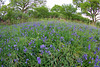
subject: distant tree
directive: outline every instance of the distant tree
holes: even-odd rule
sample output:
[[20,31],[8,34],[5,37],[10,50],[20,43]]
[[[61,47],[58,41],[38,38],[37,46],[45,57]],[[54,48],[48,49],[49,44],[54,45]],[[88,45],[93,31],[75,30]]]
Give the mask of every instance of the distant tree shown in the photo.
[[0,9],[1,7],[4,3],[4,1],[2,0],[0,0]]
[[86,0],[73,0],[73,4],[76,5],[77,8],[81,6],[79,5],[85,1]]
[[47,7],[43,6],[35,8],[34,9],[34,13],[35,17],[40,18],[47,18],[49,14],[49,11]]
[[41,5],[45,5],[46,1],[47,0],[10,0],[10,4],[11,6],[16,8],[17,9],[22,10],[20,11],[25,12],[29,9],[31,9],[40,5],[41,7]]
[[92,18],[92,21],[94,25],[98,19],[97,16],[98,14],[99,16],[100,8],[100,0],[73,0],[74,5],[76,5],[76,6],[81,8],[82,13],[85,14],[91,18]]
[[51,10],[53,12],[60,12],[61,7],[62,6],[56,5],[52,7]]
[[34,15],[34,11],[32,10],[28,10],[27,15],[28,13],[29,17],[32,17]]
[[61,7],[60,12],[66,16],[66,17],[70,18],[72,14],[76,13],[76,11],[77,9],[72,5],[71,4],[67,5],[63,4],[65,5],[62,5],[62,9]]
[[60,13],[56,12],[50,12],[50,16],[49,14],[50,18],[54,18],[54,19],[59,17]]
[[1,22],[2,18],[1,8],[4,3],[4,1],[2,0],[0,0],[0,20]]

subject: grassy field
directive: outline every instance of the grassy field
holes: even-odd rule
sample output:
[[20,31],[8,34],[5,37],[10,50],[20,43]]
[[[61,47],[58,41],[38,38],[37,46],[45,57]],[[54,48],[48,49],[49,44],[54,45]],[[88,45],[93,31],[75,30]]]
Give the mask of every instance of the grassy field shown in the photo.
[[6,67],[100,67],[100,28],[98,28],[90,26],[84,24],[74,23],[63,22],[57,21],[41,21],[37,22],[24,23],[8,26],[0,26],[0,65]]

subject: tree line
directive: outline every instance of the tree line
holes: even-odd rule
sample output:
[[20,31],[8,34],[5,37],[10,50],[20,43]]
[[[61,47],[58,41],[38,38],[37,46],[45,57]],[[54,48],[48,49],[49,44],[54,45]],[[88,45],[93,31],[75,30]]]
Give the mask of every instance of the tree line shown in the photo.
[[[81,21],[87,23],[89,23],[90,22],[95,24],[99,18],[97,16],[99,15],[100,1],[100,0],[73,0],[73,5],[74,3],[75,7],[71,4],[67,5],[68,4],[63,4],[62,6],[58,5],[54,5],[50,10],[47,6],[46,8],[46,0],[10,0],[10,3],[8,5],[4,5],[5,2],[2,0],[0,0],[0,22],[5,22],[9,20],[11,22],[15,21],[13,20],[18,20],[32,18],[55,18],[62,19],[60,18],[65,19],[76,20]],[[91,20],[87,18],[82,17],[82,14],[85,14],[91,18],[93,20]],[[81,8],[81,12],[79,13],[77,12],[77,8]]]

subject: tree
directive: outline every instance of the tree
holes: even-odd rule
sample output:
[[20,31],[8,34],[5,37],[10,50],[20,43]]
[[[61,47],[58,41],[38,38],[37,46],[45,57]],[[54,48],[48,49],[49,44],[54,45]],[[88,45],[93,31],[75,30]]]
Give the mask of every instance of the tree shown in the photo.
[[62,6],[56,5],[52,7],[51,10],[53,12],[60,12],[61,7]]
[[73,0],[73,4],[76,5],[77,8],[80,7],[80,4],[83,3],[84,0]]
[[78,9],[74,8],[74,6],[70,4],[68,5],[64,5],[66,4],[62,5],[62,9],[61,7],[60,12],[66,16],[67,19],[67,17],[70,18],[72,14],[76,13],[76,10]]
[[46,1],[47,0],[10,0],[10,5],[16,8],[17,9],[23,11],[21,12],[26,12],[27,10],[40,5],[41,7],[41,5],[45,5]]
[[34,13],[35,17],[40,18],[47,18],[49,14],[49,11],[47,7],[43,6],[35,8],[34,9]]
[[1,22],[2,18],[1,8],[4,3],[4,1],[2,0],[0,0],[0,20]]
[[100,7],[100,0],[73,0],[73,2],[76,6],[81,8],[82,13],[85,14],[91,18],[92,18],[92,21],[94,25],[98,19],[97,20],[97,15],[99,15]]
[[4,5],[4,1],[2,0],[0,0],[0,9],[2,5],[3,3]]

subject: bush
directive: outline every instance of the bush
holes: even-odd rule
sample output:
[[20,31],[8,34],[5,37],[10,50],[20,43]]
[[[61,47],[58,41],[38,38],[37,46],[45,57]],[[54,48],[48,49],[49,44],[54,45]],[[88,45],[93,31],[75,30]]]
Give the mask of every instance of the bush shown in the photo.
[[97,22],[96,25],[98,27],[100,27],[100,22]]
[[53,18],[58,18],[60,14],[57,12],[50,12],[50,17]]
[[28,14],[22,13],[23,12],[16,10],[18,11],[8,11],[6,15],[4,15],[3,20],[6,20],[4,21],[9,20],[10,20],[11,24],[13,21],[24,19],[27,19],[28,18]]
[[87,18],[85,18],[79,15],[73,14],[72,15],[72,20],[76,20],[81,21],[86,23],[90,23],[92,21]]
[[47,18],[49,14],[49,11],[47,7],[43,6],[42,7],[34,8],[34,10],[33,14],[35,14],[34,17],[39,18]]

